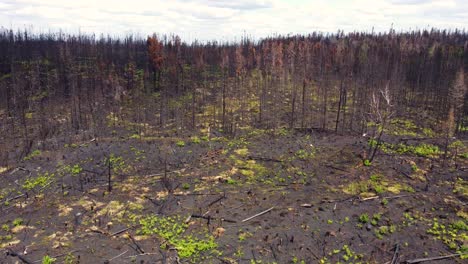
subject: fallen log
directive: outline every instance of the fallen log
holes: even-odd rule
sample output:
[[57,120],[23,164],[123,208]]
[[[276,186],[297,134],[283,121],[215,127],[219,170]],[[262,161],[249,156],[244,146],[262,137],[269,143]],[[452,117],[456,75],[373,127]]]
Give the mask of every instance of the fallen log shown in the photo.
[[440,256],[436,257],[420,258],[419,259],[407,260],[402,263],[411,264],[424,262],[431,261],[442,260],[455,257],[460,256],[460,254],[452,254],[450,255]]

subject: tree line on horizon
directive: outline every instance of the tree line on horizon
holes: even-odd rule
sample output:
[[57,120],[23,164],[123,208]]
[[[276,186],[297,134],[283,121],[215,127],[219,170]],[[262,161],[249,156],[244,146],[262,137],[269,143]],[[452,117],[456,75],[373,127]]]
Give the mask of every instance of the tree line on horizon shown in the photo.
[[388,90],[392,107],[397,115],[410,117],[437,126],[452,119],[453,134],[467,131],[468,119],[467,75],[468,71],[468,35],[465,31],[427,30],[397,33],[392,30],[386,33],[347,33],[298,35],[270,37],[255,41],[243,37],[240,42],[184,42],[177,35],[165,36],[153,35],[143,38],[130,35],[120,38],[90,35],[77,35],[58,33],[36,34],[31,32],[0,29],[0,136],[7,141],[28,149],[34,140],[43,140],[51,136],[90,130],[95,137],[113,132],[119,124],[126,124],[139,135],[149,134],[153,131],[193,131],[198,128],[208,127],[232,134],[245,127],[272,129],[281,128],[320,129],[344,133],[365,131],[372,115],[371,102],[384,88]]

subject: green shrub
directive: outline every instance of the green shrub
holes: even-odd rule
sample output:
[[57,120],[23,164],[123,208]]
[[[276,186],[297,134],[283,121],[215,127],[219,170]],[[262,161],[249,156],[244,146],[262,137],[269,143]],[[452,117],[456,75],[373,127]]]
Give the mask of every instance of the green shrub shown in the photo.
[[72,175],[76,175],[80,174],[83,170],[83,169],[79,164],[75,164],[74,166],[70,168],[70,172]]
[[56,262],[56,258],[53,258],[47,255],[45,256],[44,256],[42,260],[42,264],[52,264]]
[[364,223],[368,223],[369,221],[369,217],[367,213],[363,213],[365,214],[361,214],[359,217],[359,222]]
[[21,226],[23,223],[23,219],[21,218],[17,218],[15,219],[14,219],[12,223],[14,227],[15,225],[15,227],[17,226]]

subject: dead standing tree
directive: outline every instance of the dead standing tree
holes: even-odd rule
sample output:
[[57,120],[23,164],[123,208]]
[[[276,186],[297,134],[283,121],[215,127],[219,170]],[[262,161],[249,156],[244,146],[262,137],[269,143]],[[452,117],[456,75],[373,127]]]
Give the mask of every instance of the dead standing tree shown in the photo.
[[447,119],[444,123],[444,132],[445,136],[444,151],[444,166],[446,164],[448,153],[449,146],[452,140],[459,130],[460,120],[462,119],[464,102],[467,92],[467,88],[465,82],[465,73],[463,68],[459,70],[456,76],[454,84],[449,88],[449,108],[448,112]]
[[369,142],[369,148],[367,154],[368,159],[364,159],[365,165],[370,164],[373,160],[378,150],[382,143],[382,137],[389,121],[394,113],[389,88],[389,83],[387,83],[384,90],[380,89],[378,93],[373,93],[371,98],[370,105],[370,112],[368,113],[369,119],[372,124],[373,129],[371,133],[371,138]]

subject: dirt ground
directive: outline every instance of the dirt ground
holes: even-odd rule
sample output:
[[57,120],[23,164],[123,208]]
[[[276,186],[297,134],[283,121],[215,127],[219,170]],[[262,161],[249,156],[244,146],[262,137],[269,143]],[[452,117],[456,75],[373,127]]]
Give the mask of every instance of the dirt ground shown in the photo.
[[[467,203],[468,199],[468,159],[457,152],[444,160],[444,154],[421,155],[380,151],[371,164],[363,164],[369,140],[361,135],[340,135],[315,131],[303,132],[250,130],[234,138],[219,136],[161,136],[138,138],[121,137],[105,138],[82,138],[72,141],[40,142],[26,158],[5,168],[0,168],[0,263],[46,263],[48,255],[57,263],[393,263],[457,254],[436,263],[467,263],[462,259],[468,247]],[[387,137],[386,141],[415,145],[424,143],[442,146],[440,141],[405,140],[401,137]],[[460,150],[468,145],[468,141],[461,141]]]

